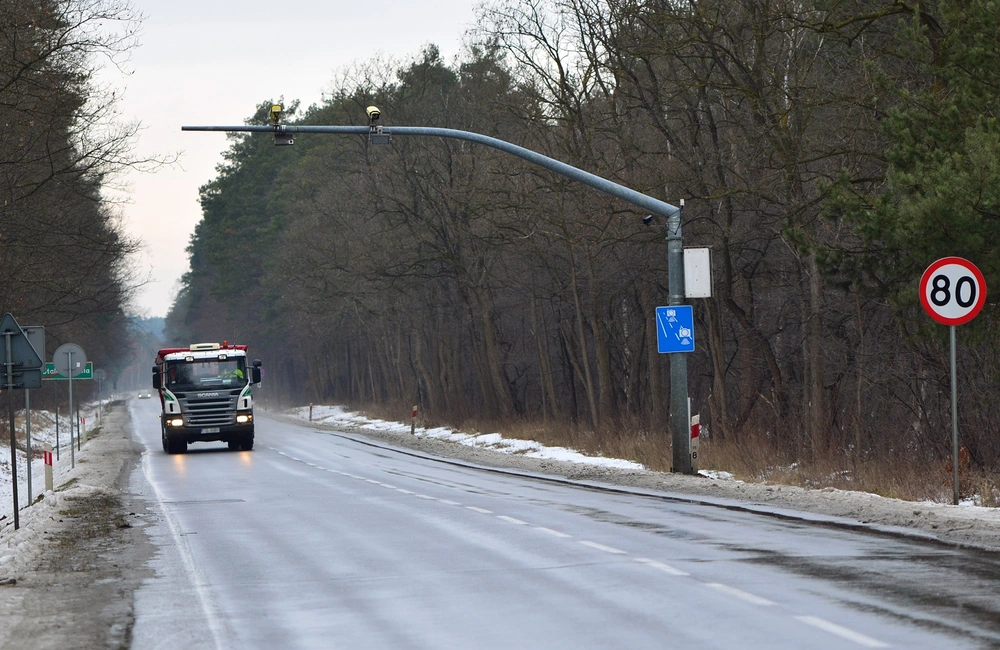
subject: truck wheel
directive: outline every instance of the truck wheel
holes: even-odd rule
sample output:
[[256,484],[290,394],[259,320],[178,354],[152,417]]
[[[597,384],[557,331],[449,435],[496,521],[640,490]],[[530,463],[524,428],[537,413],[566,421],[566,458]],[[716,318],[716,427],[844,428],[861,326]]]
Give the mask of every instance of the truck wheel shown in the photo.
[[241,444],[243,450],[248,451],[252,450],[254,445],[254,438],[252,434],[243,437],[242,442],[242,446]]
[[166,438],[165,430],[161,428],[161,444],[164,452],[171,453],[167,437]]
[[237,451],[241,449],[241,440],[232,439],[227,442],[228,449],[233,451]]

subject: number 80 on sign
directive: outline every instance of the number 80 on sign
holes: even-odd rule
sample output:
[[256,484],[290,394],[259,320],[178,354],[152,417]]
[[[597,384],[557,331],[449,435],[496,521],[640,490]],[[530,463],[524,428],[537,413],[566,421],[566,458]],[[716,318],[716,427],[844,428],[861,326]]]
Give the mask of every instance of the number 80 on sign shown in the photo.
[[980,311],[985,303],[987,290],[984,276],[972,262],[960,257],[946,257],[933,262],[922,275],[919,290],[922,305],[929,315],[939,323],[952,326],[964,324],[972,320]]

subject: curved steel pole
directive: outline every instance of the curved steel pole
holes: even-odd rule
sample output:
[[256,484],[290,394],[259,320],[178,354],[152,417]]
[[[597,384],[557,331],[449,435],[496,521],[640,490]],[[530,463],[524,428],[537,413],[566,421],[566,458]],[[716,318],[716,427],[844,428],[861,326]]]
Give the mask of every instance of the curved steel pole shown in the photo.
[[[434,136],[468,141],[498,149],[638,206],[668,220],[668,261],[669,305],[682,304],[684,298],[683,251],[680,208],[533,151],[496,138],[462,130],[430,127],[393,127],[381,129],[378,133],[392,135]],[[688,417],[688,404],[687,367],[685,353],[673,353],[670,360],[670,382],[671,386],[670,413],[673,471],[690,474],[693,470],[690,455],[690,425]],[[370,135],[374,130],[367,126],[344,126],[244,125],[240,126],[182,126],[182,131],[240,132],[281,134],[296,133],[317,133]]]
[[[499,139],[462,130],[428,127],[393,127],[383,129],[382,134],[395,135],[434,136],[474,142],[506,152],[631,203],[651,212],[668,218],[679,211],[677,207],[554,159]],[[318,133],[367,135],[372,131],[366,126],[279,126],[246,125],[242,126],[183,126],[181,131],[209,131],[275,133]]]

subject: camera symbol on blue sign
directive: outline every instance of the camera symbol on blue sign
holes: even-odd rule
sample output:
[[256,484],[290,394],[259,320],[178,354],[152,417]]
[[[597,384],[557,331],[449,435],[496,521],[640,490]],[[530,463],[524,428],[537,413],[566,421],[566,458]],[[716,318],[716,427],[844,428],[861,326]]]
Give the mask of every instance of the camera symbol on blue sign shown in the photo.
[[695,348],[693,321],[693,307],[689,305],[676,305],[678,306],[656,307],[657,342],[659,353],[693,352]]

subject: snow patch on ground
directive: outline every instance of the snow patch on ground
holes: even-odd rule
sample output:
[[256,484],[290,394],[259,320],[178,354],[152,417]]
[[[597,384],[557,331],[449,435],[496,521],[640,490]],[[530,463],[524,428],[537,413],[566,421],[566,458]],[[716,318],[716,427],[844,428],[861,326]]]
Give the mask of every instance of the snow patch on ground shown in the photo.
[[[80,451],[70,448],[68,426],[69,422],[65,413],[61,413],[58,424],[59,457],[56,461],[56,443],[57,435],[56,414],[48,411],[32,409],[30,426],[32,456],[31,471],[31,496],[34,501],[45,491],[45,466],[42,452],[46,443],[53,446],[53,476],[55,485],[59,483],[58,478],[72,469],[74,459],[80,461]],[[0,441],[0,527],[13,524],[13,483],[11,478],[10,438],[5,434]],[[17,448],[16,453],[18,499],[21,510],[19,517],[23,520],[28,509],[28,467],[26,449]],[[93,431],[101,425],[99,403],[80,405],[81,429],[84,433]],[[19,440],[23,442],[25,433],[25,414],[23,410],[15,412],[15,426]]]
[[[27,480],[27,456],[24,449],[17,449],[19,528],[14,530],[13,503],[13,484],[11,480],[9,438],[0,442],[0,552],[0,583],[24,568],[32,565],[43,552],[45,541],[42,537],[48,520],[58,520],[60,511],[75,499],[103,491],[114,491],[109,488],[81,483],[71,483],[58,492],[45,492],[45,469],[42,451],[46,442],[55,448],[56,434],[55,413],[32,409],[31,419],[32,475],[32,504],[28,505]],[[70,450],[67,419],[63,413],[59,423],[60,457],[57,461],[53,450],[53,482],[55,486],[64,485],[95,459],[88,459],[87,443],[82,444],[82,450]],[[81,429],[87,433],[92,433],[102,424],[98,403],[80,405]],[[24,438],[24,411],[14,414],[19,440]]]
[[716,480],[735,480],[734,475],[728,472],[716,470],[699,470],[699,475]]
[[[643,470],[644,466],[633,461],[584,455],[576,450],[560,447],[549,447],[535,441],[503,437],[500,433],[468,434],[445,428],[429,428],[417,427],[412,428],[416,437],[454,442],[467,446],[533,458],[575,463],[608,468]],[[363,430],[402,433],[409,433],[412,426],[401,423],[373,419],[348,411],[340,406],[307,406],[291,409],[288,413],[300,419],[309,420],[311,410],[312,422],[355,427]]]

